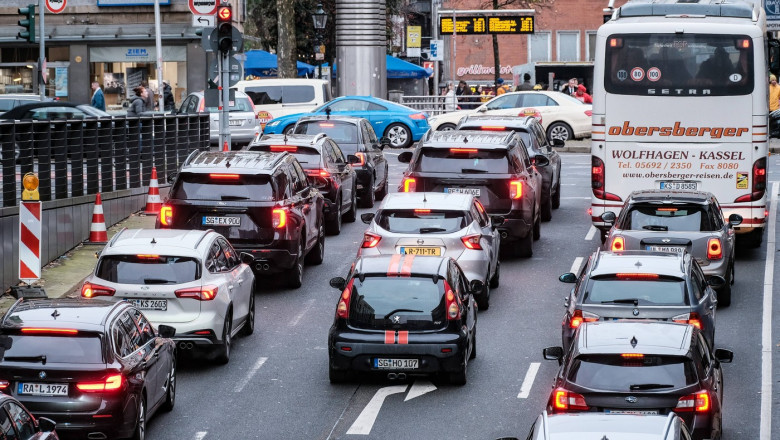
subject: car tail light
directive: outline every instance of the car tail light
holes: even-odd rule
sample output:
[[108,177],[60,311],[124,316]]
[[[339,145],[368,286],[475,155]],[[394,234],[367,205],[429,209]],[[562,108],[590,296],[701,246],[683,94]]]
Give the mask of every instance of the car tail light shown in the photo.
[[415,113],[417,114],[413,114],[409,115],[409,118],[415,120],[423,120],[427,119],[426,114],[422,113]]
[[186,298],[195,299],[201,301],[208,301],[213,300],[216,296],[218,292],[218,287],[213,285],[207,285],[207,286],[179,289],[174,292],[177,298]]
[[579,327],[583,322],[595,322],[599,320],[599,316],[588,312],[583,312],[580,310],[575,310],[573,315],[570,319],[569,326],[570,328],[575,329]]
[[481,126],[480,129],[484,131],[505,131],[507,127],[503,126]]
[[335,124],[333,123],[320,122],[322,123],[318,123],[319,128],[320,127],[331,128],[335,127]]
[[586,403],[584,397],[580,394],[569,391],[563,388],[558,388],[553,391],[553,400],[552,404],[553,412],[557,412],[573,410],[588,410],[589,408]]
[[296,152],[298,147],[297,146],[285,145],[271,145],[270,147],[270,151],[273,152]]
[[461,239],[463,243],[468,249],[477,250],[483,250],[480,243],[481,235],[479,234],[470,235],[464,236]]
[[366,157],[365,153],[361,152],[358,152],[354,154],[359,160],[359,162],[352,165],[361,166],[365,165],[366,161]]
[[286,226],[287,220],[287,211],[283,208],[274,208],[272,212],[272,225],[274,229],[280,229]]
[[199,113],[205,111],[205,97],[204,95],[204,99],[201,99],[199,104],[198,111]]
[[81,292],[81,296],[85,298],[92,298],[98,296],[112,296],[116,293],[115,289],[108,287],[88,282],[85,282],[82,287]]
[[710,260],[718,260],[722,258],[723,254],[722,249],[721,242],[719,238],[709,238],[707,246],[707,258]]
[[658,280],[660,275],[653,273],[616,273],[615,276],[617,279],[624,280]]
[[698,329],[702,330],[702,322],[700,317],[698,313],[692,312],[693,313],[688,313],[675,316],[672,319],[673,322],[679,323],[688,324],[692,325]]
[[611,245],[611,251],[617,252],[626,250],[625,249],[624,242],[624,238],[621,236],[614,236]]
[[0,390],[6,390],[10,385],[10,381],[6,380],[0,380]]
[[462,153],[477,153],[479,149],[473,148],[450,148],[450,152],[455,154]]
[[447,315],[447,320],[457,320],[461,317],[459,304],[456,295],[451,288],[446,280],[444,281],[445,297],[445,308]]
[[220,180],[238,180],[239,178],[239,174],[225,173],[210,173],[209,176],[211,179]]
[[593,195],[598,199],[614,201],[622,201],[622,199],[616,195],[611,193],[607,193],[604,189],[605,185],[605,166],[603,161],[599,157],[592,156],[591,183]]
[[638,353],[625,353],[621,354],[621,357],[625,359],[642,359],[644,358],[644,354]]
[[310,176],[317,177],[330,177],[331,174],[326,170],[320,169],[311,169],[309,170],[305,170],[306,174]]
[[123,376],[121,374],[109,375],[105,380],[97,382],[80,382],[75,385],[77,389],[83,392],[95,392],[116,391],[122,388],[124,380]]
[[337,317],[340,318],[347,319],[349,315],[349,311],[351,296],[352,288],[354,280],[355,279],[351,279],[341,294],[339,302],[337,308]]
[[164,205],[161,208],[159,218],[161,226],[172,226],[172,219],[173,215],[172,208],[173,207]]
[[752,176],[753,180],[751,193],[743,195],[735,199],[735,202],[747,202],[760,200],[764,196],[766,187],[766,158],[764,157],[754,162]]
[[710,398],[709,394],[706,390],[682,397],[678,401],[675,411],[678,412],[708,412],[710,408]]
[[416,179],[408,177],[403,179],[402,186],[403,192],[415,192],[416,188]]
[[376,247],[381,240],[381,236],[371,233],[365,231],[363,241],[361,248],[372,248]]
[[430,214],[431,212],[431,210],[429,209],[414,209],[414,213],[417,214]]
[[509,195],[510,199],[518,199],[522,198],[523,188],[522,181],[517,180],[509,181]]
[[75,329],[59,328],[44,328],[26,327],[21,329],[21,333],[26,334],[52,335],[77,335],[79,331]]
[[592,110],[586,110],[584,113],[587,115],[585,116],[592,117]]

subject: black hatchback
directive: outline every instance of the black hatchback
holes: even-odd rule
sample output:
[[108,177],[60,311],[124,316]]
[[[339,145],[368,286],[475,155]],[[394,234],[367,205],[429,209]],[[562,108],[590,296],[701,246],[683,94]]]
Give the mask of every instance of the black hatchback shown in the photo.
[[176,366],[175,343],[169,338],[175,334],[175,328],[162,325],[157,332],[140,311],[126,302],[107,302],[76,299],[19,299],[6,313],[0,322],[0,336],[7,347],[0,368],[0,389],[19,400],[37,417],[55,420],[58,433],[92,439],[123,438],[144,439],[147,420],[158,410],[171,410],[175,402]]
[[360,257],[354,262],[346,280],[340,277],[331,279],[330,285],[342,292],[338,301],[335,319],[329,333],[329,372],[331,384],[351,379],[351,373],[356,371],[383,374],[389,379],[403,379],[410,375],[445,373],[453,384],[466,384],[468,361],[476,356],[476,305],[474,294],[482,291],[482,281],[474,280],[469,284],[458,264],[452,258],[430,257],[396,254]]

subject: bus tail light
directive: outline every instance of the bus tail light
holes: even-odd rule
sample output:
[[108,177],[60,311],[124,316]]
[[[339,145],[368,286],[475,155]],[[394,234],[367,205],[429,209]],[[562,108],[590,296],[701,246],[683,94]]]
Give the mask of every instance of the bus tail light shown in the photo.
[[719,238],[709,238],[707,245],[707,258],[710,260],[718,260],[722,258],[723,254],[722,249],[721,242]]
[[736,203],[755,201],[759,200],[765,196],[767,172],[766,167],[766,157],[762,157],[754,162],[752,170],[752,189],[751,193],[745,194],[735,199]]
[[623,200],[615,194],[609,193],[604,190],[605,184],[605,165],[602,159],[592,155],[591,183],[593,195],[597,198],[602,200],[619,201]]

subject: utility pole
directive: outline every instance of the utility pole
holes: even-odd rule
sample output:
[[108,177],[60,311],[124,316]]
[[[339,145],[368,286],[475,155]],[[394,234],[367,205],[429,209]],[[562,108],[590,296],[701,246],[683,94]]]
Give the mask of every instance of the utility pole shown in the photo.
[[160,0],[155,0],[154,3],[155,28],[156,52],[156,66],[158,82],[158,107],[161,112],[164,110],[163,83],[163,71],[162,64],[163,60],[161,42],[161,27],[160,4]]
[[45,70],[45,42],[44,35],[45,37],[44,28],[45,4],[45,0],[39,0],[40,27],[39,50],[39,61],[38,65],[39,69],[38,81],[39,93],[41,101],[43,102],[45,98],[45,87],[44,76],[46,75]]

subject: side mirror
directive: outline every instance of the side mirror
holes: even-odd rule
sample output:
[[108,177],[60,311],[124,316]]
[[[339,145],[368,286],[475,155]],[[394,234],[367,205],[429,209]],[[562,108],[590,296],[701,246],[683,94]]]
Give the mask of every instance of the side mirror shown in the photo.
[[172,183],[174,182],[176,178],[178,173],[174,172],[167,175],[167,181],[168,183]]
[[366,224],[370,224],[373,220],[375,216],[375,213],[365,213],[360,215],[361,221],[362,221]]
[[355,155],[348,155],[347,158],[349,164],[359,164],[361,161],[361,159]]
[[478,112],[483,113],[487,111],[487,107],[485,106],[480,106],[477,110]]
[[564,283],[575,283],[577,279],[577,277],[574,273],[568,272],[570,273],[566,273],[559,276],[559,281],[563,282]]
[[615,222],[616,218],[616,217],[615,213],[611,211],[608,211],[603,213],[600,217],[602,221],[611,225]]
[[410,163],[413,155],[414,154],[410,151],[406,151],[401,153],[398,155],[398,161],[402,163]]
[[329,283],[332,288],[336,289],[341,291],[345,289],[347,284],[346,280],[342,277],[333,277],[335,278],[331,278]]
[[725,363],[731,363],[733,359],[733,352],[729,350],[719,348],[714,350],[713,356],[718,362]]
[[246,264],[251,266],[254,262],[255,260],[253,255],[245,252],[241,252],[240,255],[240,259],[242,263]]
[[492,225],[494,228],[500,226],[505,222],[505,218],[503,216],[495,215],[490,217]]
[[551,140],[552,146],[561,148],[565,146],[565,142],[564,140],[555,138]]
[[55,432],[56,422],[48,418],[44,417],[40,417],[36,420],[38,421],[38,426],[41,432]]
[[726,285],[726,280],[722,277],[717,275],[713,275],[707,279],[707,284],[714,289],[719,289]]
[[160,337],[167,338],[172,338],[175,336],[176,330],[174,327],[162,324],[158,326],[158,334]]
[[559,346],[555,346],[553,347],[548,347],[543,349],[543,355],[544,359],[549,360],[556,360],[560,361],[563,356],[563,348]]
[[534,165],[540,167],[545,167],[549,165],[549,159],[544,155],[535,155],[533,159]]
[[731,214],[729,217],[729,224],[732,226],[736,226],[741,224],[743,220],[742,216],[738,214]]
[[470,282],[469,286],[471,294],[480,294],[484,289],[484,284],[481,280],[475,279]]

